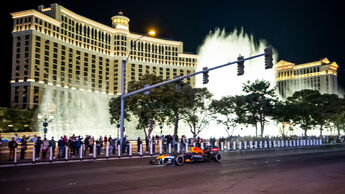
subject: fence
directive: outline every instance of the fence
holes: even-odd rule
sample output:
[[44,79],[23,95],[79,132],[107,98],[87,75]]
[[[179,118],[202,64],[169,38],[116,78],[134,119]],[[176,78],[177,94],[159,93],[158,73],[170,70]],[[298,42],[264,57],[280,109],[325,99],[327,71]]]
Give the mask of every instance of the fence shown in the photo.
[[209,140],[204,140],[200,145],[195,142],[182,144],[183,143],[178,142],[174,144],[163,144],[162,141],[157,141],[155,144],[151,142],[146,146],[145,142],[144,142],[138,146],[135,141],[131,141],[126,147],[121,148],[120,145],[111,146],[109,142],[105,145],[101,147],[96,145],[96,143],[87,147],[83,144],[81,145],[79,149],[72,149],[66,146],[61,148],[57,147],[54,150],[51,146],[47,151],[41,150],[36,150],[33,143],[28,143],[28,150],[22,150],[20,144],[17,148],[10,150],[4,143],[0,149],[0,164],[19,163],[26,163],[30,162],[34,163],[39,162],[47,162],[90,159],[107,158],[136,157],[152,156],[159,154],[169,154],[187,152],[191,146],[198,146],[202,148],[217,145],[221,151],[252,151],[269,150],[291,148],[302,148],[319,146],[323,145],[323,139],[308,139],[286,140],[281,140],[277,139],[275,140],[256,140],[258,141],[250,140],[251,141],[243,140],[220,141],[212,142]]

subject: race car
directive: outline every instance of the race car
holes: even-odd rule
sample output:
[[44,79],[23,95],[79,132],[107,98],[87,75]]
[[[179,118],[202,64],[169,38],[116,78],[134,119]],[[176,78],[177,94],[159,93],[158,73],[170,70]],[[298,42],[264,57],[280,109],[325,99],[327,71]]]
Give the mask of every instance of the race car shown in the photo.
[[184,159],[183,155],[178,154],[174,155],[170,155],[166,154],[165,155],[161,155],[157,157],[154,159],[150,160],[150,164],[157,165],[173,165],[182,166],[184,163]]
[[204,149],[198,148],[200,147],[190,147],[188,153],[181,154],[169,155],[170,154],[161,155],[151,160],[150,163],[156,165],[175,165],[182,166],[185,162],[188,163],[201,162],[215,160],[213,161],[219,162],[221,159],[221,155],[219,152],[219,148],[217,147],[207,147]]

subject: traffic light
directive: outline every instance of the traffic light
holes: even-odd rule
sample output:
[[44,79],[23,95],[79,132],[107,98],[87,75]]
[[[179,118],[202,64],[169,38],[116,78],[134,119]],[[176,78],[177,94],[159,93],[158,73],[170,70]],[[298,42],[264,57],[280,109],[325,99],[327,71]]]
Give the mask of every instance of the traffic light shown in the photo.
[[272,49],[273,48],[269,47],[264,50],[265,56],[265,69],[271,69],[273,65],[272,61],[273,61],[272,53]]
[[240,55],[239,56],[237,59],[238,60],[237,67],[237,75],[240,76],[244,74],[244,59],[243,61],[244,57]]
[[[205,71],[207,72],[203,72],[203,84],[207,84],[209,81],[209,77],[208,72],[210,71]],[[208,68],[207,67],[203,67],[203,70],[207,70]]]

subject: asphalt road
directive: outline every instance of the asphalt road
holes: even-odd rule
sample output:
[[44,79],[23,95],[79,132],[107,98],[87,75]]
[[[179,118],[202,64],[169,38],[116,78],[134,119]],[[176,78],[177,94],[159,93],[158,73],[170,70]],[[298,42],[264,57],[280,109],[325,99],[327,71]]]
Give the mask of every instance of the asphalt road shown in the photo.
[[148,158],[136,159],[123,159],[104,161],[92,161],[61,164],[49,164],[28,166],[0,167],[0,193],[7,193],[83,193],[200,193],[285,193],[325,193],[330,194],[345,193],[345,147],[336,147],[278,151],[250,152],[224,152],[221,163],[214,162],[189,164],[182,166],[150,166]]

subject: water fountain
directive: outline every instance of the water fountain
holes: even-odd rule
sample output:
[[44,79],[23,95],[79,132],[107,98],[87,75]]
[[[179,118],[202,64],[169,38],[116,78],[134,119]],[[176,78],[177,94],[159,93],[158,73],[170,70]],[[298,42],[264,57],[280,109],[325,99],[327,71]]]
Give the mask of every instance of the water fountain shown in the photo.
[[[227,33],[225,30],[217,29],[214,31],[209,33],[201,47],[199,48],[198,55],[198,64],[197,71],[201,71],[204,66],[209,68],[227,63],[232,61],[236,61],[238,56],[241,55],[245,58],[263,53],[268,44],[266,41],[262,40],[254,41],[254,36],[245,33],[243,29],[239,30],[235,29],[232,33]],[[264,57],[260,57],[249,61],[245,61],[244,75],[240,76],[237,76],[237,64],[236,64],[210,72],[209,73],[209,82],[206,86],[202,84],[202,76],[197,77],[196,82],[196,87],[206,87],[214,94],[214,98],[218,99],[224,96],[232,95],[231,96],[243,94],[242,89],[243,83],[250,81],[252,82],[256,80],[265,80],[270,82],[272,86],[275,86],[275,70],[273,69],[265,70]],[[202,131],[201,136],[227,136],[226,130],[222,126],[212,123],[209,128],[213,130]],[[255,135],[255,130],[242,130],[240,127],[234,131],[233,134],[246,135]],[[264,132],[267,134],[274,135],[278,135],[277,130],[271,127],[267,127]],[[273,56],[274,60],[273,62],[275,65],[278,56],[277,51],[273,50],[274,55]]]

